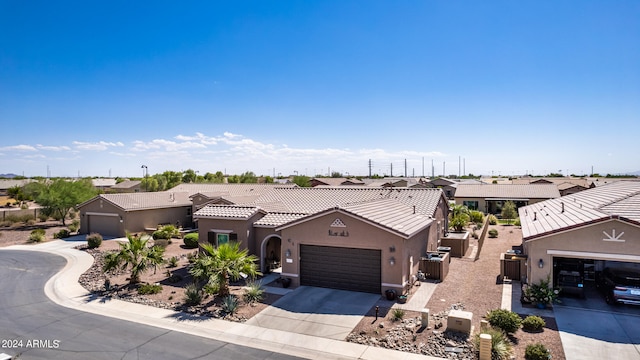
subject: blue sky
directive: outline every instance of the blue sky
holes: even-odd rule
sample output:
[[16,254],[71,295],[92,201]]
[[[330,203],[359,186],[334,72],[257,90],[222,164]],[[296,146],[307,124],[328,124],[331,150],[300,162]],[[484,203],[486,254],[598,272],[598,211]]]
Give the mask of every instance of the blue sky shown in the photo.
[[400,175],[407,159],[407,174],[423,175],[430,175],[433,160],[435,174],[459,174],[459,158],[464,159],[464,172],[476,174],[568,173],[620,173],[640,170],[637,141],[640,130],[640,7],[639,1],[170,1],[129,2],[11,1],[0,1],[0,121],[3,135],[0,147],[0,172],[39,176],[81,176],[142,176],[141,164],[147,166],[151,174],[170,170],[225,171],[231,174],[252,171],[258,174],[321,174],[330,171],[367,175],[369,158],[374,173]]

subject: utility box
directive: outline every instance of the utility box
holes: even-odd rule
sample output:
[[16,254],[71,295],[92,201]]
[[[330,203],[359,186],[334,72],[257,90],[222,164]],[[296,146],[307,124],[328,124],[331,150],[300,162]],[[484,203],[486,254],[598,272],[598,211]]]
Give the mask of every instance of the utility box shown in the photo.
[[429,309],[425,308],[426,309],[421,310],[421,325],[423,328],[427,328],[428,327],[429,319],[429,313],[430,313]]
[[447,326],[447,330],[470,334],[472,326],[472,319],[473,315],[471,312],[459,310],[450,310],[448,316]]

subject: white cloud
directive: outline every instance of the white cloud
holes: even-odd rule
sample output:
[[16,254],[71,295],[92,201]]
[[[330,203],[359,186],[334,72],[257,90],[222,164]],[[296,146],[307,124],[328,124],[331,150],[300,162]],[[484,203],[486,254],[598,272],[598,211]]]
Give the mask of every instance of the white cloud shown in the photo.
[[39,144],[36,145],[37,149],[45,151],[70,151],[71,149],[70,147],[66,146],[47,146]]
[[106,150],[111,147],[122,147],[125,145],[121,142],[111,142],[101,141],[92,143],[88,142],[73,141],[73,145],[78,149],[85,150],[98,151],[102,151]]
[[26,145],[22,144],[20,145],[8,146],[0,148],[1,150],[5,150],[12,151],[10,150],[19,151],[36,151],[38,150],[34,147],[30,145]]

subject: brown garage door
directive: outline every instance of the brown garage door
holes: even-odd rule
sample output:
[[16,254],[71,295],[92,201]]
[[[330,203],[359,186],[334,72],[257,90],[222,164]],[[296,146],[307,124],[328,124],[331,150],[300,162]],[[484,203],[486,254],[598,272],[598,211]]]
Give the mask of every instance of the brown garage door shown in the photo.
[[120,228],[119,217],[117,216],[93,215],[89,215],[88,224],[88,233],[98,233],[104,236],[119,236]]
[[361,292],[381,293],[381,254],[380,250],[346,248],[308,245],[300,245],[301,256],[300,265],[300,281],[302,285],[322,287]]

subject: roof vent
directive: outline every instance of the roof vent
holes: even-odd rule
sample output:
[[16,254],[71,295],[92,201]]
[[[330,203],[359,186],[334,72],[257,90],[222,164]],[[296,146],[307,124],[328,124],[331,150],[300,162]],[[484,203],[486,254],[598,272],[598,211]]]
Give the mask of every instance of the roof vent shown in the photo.
[[413,214],[416,214],[416,207],[417,206],[413,205]]
[[561,213],[564,213],[565,209],[564,208],[564,202],[561,202],[561,208],[562,206]]
[[534,219],[532,220],[536,221],[537,219],[537,212],[534,212]]

